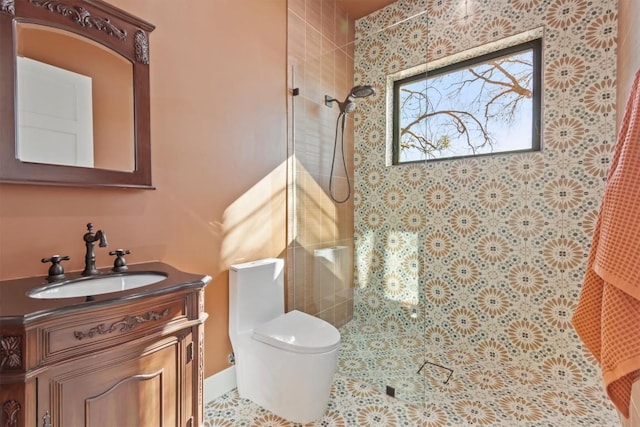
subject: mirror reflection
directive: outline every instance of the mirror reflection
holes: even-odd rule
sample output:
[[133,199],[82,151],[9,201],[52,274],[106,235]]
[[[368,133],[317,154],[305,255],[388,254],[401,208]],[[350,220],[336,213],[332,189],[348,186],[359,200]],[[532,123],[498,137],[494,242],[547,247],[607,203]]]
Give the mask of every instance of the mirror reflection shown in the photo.
[[14,27],[16,60],[16,155],[21,161],[26,162],[85,167],[121,171],[135,171],[133,64],[126,58],[100,44],[71,32],[39,24],[17,22]]

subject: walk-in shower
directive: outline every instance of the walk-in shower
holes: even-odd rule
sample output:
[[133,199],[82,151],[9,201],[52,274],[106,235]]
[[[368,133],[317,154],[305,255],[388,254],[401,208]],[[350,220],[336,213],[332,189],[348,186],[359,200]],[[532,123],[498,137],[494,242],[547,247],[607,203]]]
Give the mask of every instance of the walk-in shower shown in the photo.
[[[370,85],[357,85],[352,88],[344,101],[341,102],[337,99],[333,98],[325,94],[325,105],[331,108],[334,101],[339,105],[340,112],[336,120],[334,140],[333,155],[331,166],[329,188],[329,194],[332,200],[337,203],[345,203],[351,197],[351,184],[345,158],[344,135],[346,119],[346,115],[355,111],[356,107],[355,99],[368,97],[376,94],[375,88]],[[337,149],[339,131],[340,133],[340,139],[342,163],[347,183],[347,195],[342,199],[338,199],[334,192],[333,178],[334,176],[335,160]]]
[[[588,246],[599,203],[608,156],[616,122],[611,101],[606,107],[611,114],[601,115],[602,105],[580,101],[591,92],[608,89],[614,97],[615,52],[598,39],[587,43],[589,31],[615,22],[615,0],[605,0],[572,12],[584,25],[565,31],[555,2],[541,2],[537,9],[526,10],[511,0],[491,0],[492,7],[459,7],[461,2],[399,1],[352,24],[326,31],[314,19],[306,20],[311,2],[290,2],[290,88],[300,88],[290,105],[290,192],[288,298],[290,306],[335,323],[342,335],[338,371],[425,410],[418,425],[615,425],[615,415],[598,383],[597,366],[577,338],[568,318],[576,302],[585,261],[581,255]],[[542,91],[544,110],[541,125],[544,149],[540,152],[503,154],[393,164],[394,112],[413,117],[411,104],[405,110],[394,92],[394,82],[425,72],[424,86],[433,85],[436,68],[465,61],[471,53],[486,54],[509,37],[523,37],[536,28],[543,28]],[[452,110],[439,102],[444,93],[416,98],[435,113],[446,115]],[[567,85],[558,70],[566,68],[577,72],[575,91],[561,89]],[[438,139],[438,120],[420,121]],[[366,401],[369,389],[360,386],[349,393]],[[343,161],[337,145],[343,125]],[[341,169],[346,163],[350,182]],[[569,59],[553,54],[566,51]],[[525,126],[522,135],[530,135],[531,129]]]

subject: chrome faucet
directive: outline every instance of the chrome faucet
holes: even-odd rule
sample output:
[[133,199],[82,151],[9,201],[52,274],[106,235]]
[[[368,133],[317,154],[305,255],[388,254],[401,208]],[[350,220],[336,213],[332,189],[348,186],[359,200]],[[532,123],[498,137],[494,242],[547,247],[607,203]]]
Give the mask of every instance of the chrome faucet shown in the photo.
[[106,234],[101,230],[99,230],[95,233],[92,232],[93,227],[93,223],[87,223],[87,230],[89,231],[82,236],[86,246],[85,265],[82,275],[87,276],[97,275],[99,272],[95,265],[94,242],[99,241],[99,247],[107,247]]

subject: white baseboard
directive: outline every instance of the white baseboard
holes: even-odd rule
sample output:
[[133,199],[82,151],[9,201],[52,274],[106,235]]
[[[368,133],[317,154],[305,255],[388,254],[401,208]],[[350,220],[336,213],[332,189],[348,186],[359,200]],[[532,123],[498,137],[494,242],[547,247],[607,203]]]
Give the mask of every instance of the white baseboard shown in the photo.
[[231,366],[209,377],[204,379],[204,392],[203,401],[204,405],[211,401],[232,390],[237,387],[236,378],[235,366]]

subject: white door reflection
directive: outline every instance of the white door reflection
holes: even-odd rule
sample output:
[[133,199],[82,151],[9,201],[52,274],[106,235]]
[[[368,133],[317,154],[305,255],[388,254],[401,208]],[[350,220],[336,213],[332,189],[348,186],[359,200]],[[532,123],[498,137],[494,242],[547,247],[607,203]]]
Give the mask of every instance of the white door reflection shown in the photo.
[[25,162],[44,163],[73,166],[94,167],[92,92],[92,78],[25,57],[17,57],[17,137],[20,142],[17,146],[18,159]]

